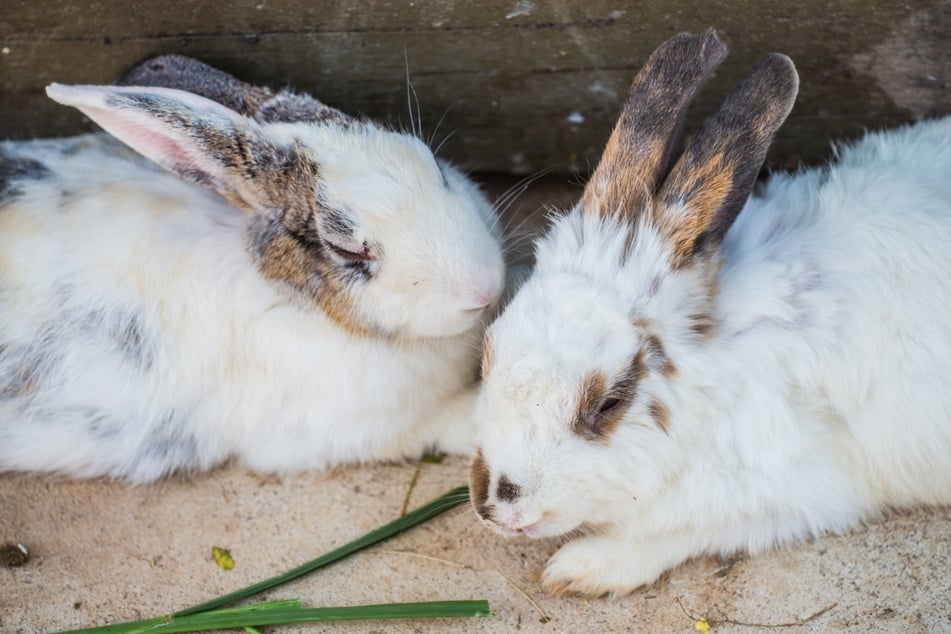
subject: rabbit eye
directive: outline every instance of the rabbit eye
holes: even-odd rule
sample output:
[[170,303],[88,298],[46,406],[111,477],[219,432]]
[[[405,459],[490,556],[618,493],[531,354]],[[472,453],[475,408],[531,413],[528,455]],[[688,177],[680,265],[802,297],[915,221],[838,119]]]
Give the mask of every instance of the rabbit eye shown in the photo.
[[607,398],[602,404],[598,412],[602,414],[609,412],[615,408],[620,404],[620,399],[616,398]]
[[364,263],[373,261],[377,258],[370,252],[369,246],[364,242],[361,247],[343,247],[329,242],[327,243],[336,255],[343,259],[357,263]]

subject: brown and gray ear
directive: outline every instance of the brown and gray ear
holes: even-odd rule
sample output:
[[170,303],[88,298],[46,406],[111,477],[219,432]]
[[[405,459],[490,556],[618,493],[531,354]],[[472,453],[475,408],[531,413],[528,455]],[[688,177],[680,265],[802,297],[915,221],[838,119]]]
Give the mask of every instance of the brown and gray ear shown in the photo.
[[316,166],[294,147],[278,146],[271,142],[256,122],[216,102],[190,92],[159,87],[75,86],[51,84],[46,93],[57,102],[77,108],[115,137],[146,157],[189,180],[213,188],[243,210],[258,213],[282,209],[289,196],[303,197],[316,180]]
[[608,141],[600,162],[585,190],[582,205],[587,212],[603,215],[636,215],[647,209],[659,184],[670,165],[682,128],[686,110],[696,93],[706,82],[727,55],[727,47],[712,29],[700,35],[682,33],[670,39],[654,51],[633,81],[619,118]]
[[138,86],[161,87],[182,90],[207,98],[239,113],[253,118],[260,122],[320,122],[331,121],[342,123],[351,120],[347,115],[305,94],[297,94],[286,91],[275,92],[268,88],[249,84],[195,59],[178,55],[163,55],[144,61],[125,72],[115,83],[121,86]]
[[784,55],[772,54],[760,61],[727,98],[713,116],[704,122],[670,173],[655,201],[654,215],[662,233],[672,246],[675,267],[690,263],[695,256],[719,245],[744,205],[753,187],[773,137],[792,109],[798,90],[798,76],[792,61]]

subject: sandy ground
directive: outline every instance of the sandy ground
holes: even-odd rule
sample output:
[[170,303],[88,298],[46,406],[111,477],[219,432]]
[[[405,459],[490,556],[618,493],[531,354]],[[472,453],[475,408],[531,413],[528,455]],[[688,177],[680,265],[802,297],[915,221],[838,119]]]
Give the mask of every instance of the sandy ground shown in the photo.
[[[716,632],[747,632],[758,626],[804,623],[781,631],[951,632],[951,508],[895,515],[845,536],[830,536],[753,557],[695,560],[670,573],[659,583],[619,599],[590,600],[548,597],[537,581],[546,559],[558,547],[555,541],[505,540],[482,528],[466,506],[290,585],[276,589],[261,598],[301,598],[307,606],[353,605],[385,602],[486,598],[495,614],[493,618],[429,621],[352,622],[338,625],[268,628],[264,631],[429,632],[433,631],[510,632],[694,632],[695,617],[706,617]],[[32,556],[23,567],[0,567],[0,632],[45,632],[162,615],[284,571],[344,543],[398,516],[415,471],[414,463],[346,468],[330,473],[273,477],[230,466],[208,473],[136,487],[108,481],[72,481],[56,477],[0,476],[0,542],[25,544]],[[451,457],[441,464],[423,464],[410,500],[411,509],[466,481],[467,460]],[[545,200],[565,204],[576,190],[549,181],[521,199],[513,224]],[[236,563],[232,571],[220,569],[210,555],[213,545],[229,549]],[[537,226],[534,217],[521,230],[530,232]]]
[[[428,621],[355,622],[332,626],[342,631],[375,632],[485,631],[490,632],[692,632],[695,622],[680,609],[714,622],[714,632],[745,631],[749,628],[716,621],[770,624],[792,623],[833,606],[799,631],[951,632],[951,510],[898,515],[842,538],[833,536],[749,558],[694,561],[672,572],[660,583],[619,600],[556,599],[542,592],[538,574],[557,543],[503,539],[479,526],[470,508],[463,507],[301,580],[267,593],[264,598],[301,598],[307,606],[353,605],[388,602],[488,598],[495,618]],[[199,476],[138,487],[100,481],[74,482],[58,478],[0,477],[0,538],[27,545],[32,557],[22,568],[0,568],[0,632],[44,632],[157,616],[224,593],[284,571],[348,541],[398,516],[414,470],[413,464],[342,469],[330,475],[263,476],[232,467]],[[467,461],[449,458],[444,464],[423,464],[411,501],[411,509],[466,481]],[[236,562],[233,571],[219,569],[210,553],[214,545],[228,548]],[[269,629],[284,632],[318,632],[331,627],[314,625]],[[541,624],[542,611],[551,619]]]

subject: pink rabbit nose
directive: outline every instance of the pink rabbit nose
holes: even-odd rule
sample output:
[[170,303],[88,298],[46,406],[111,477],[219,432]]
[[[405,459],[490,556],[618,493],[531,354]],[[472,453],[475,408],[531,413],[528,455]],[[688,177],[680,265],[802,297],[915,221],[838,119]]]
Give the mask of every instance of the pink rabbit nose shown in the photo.
[[475,288],[468,297],[468,301],[464,305],[463,311],[470,312],[481,311],[493,305],[498,299],[501,293],[501,284],[494,282],[487,282]]

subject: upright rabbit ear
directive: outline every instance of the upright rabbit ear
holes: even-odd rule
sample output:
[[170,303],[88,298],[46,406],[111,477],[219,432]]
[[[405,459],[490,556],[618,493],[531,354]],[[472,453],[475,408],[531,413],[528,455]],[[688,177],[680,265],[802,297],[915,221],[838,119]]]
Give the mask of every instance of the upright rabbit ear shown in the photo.
[[253,86],[195,59],[178,55],[163,55],[144,61],[125,72],[115,84],[123,86],[144,86],[169,88],[187,91],[215,101],[241,114],[252,117],[261,122],[320,122],[331,121],[342,123],[352,120],[347,115],[307,95],[283,91],[276,93],[267,87]]
[[674,266],[679,267],[689,263],[699,254],[718,246],[741,210],[752,189],[773,137],[792,109],[798,90],[798,76],[791,60],[784,55],[772,54],[760,61],[727,98],[714,115],[704,122],[671,172],[657,196],[653,213],[661,232],[672,248]]
[[248,211],[261,211],[274,208],[276,195],[284,198],[288,179],[307,168],[306,161],[294,148],[277,147],[267,140],[257,123],[215,102],[188,92],[163,88],[99,86],[70,86],[51,83],[46,93],[57,102],[78,108],[108,132],[138,152],[187,179],[214,188],[238,206]]
[[586,212],[607,216],[616,215],[635,216],[649,209],[654,193],[670,164],[683,123],[686,110],[696,93],[726,56],[727,48],[712,29],[699,36],[682,33],[670,39],[653,52],[633,81],[618,121],[608,141],[600,162],[583,193],[582,205]]

